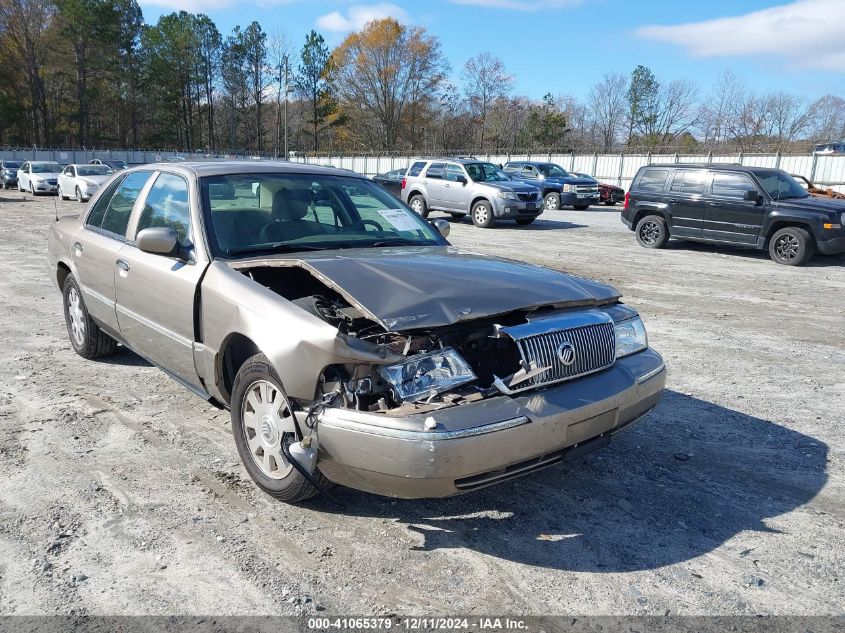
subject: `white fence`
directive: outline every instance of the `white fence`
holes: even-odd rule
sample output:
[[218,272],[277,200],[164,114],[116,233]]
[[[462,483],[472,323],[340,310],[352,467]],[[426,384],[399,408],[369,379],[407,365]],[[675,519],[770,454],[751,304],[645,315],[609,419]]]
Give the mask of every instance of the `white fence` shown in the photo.
[[[738,163],[749,166],[778,167],[790,173],[804,176],[817,185],[845,192],[845,156],[765,154],[698,155],[676,154],[541,154],[476,154],[477,158],[499,164],[511,161],[529,160],[555,162],[570,171],[587,173],[604,182],[618,185],[627,189],[640,166],[657,163]],[[23,160],[50,160],[62,163],[85,163],[94,158],[123,160],[130,164],[138,164],[155,162],[177,155],[175,152],[135,151],[56,150],[0,150],[0,159]],[[334,166],[347,169],[370,176],[409,166],[416,156],[362,156],[296,157],[290,159],[296,162]],[[191,154],[183,154],[189,161]]]
[[[829,187],[845,193],[845,156],[758,154],[711,155],[655,154],[615,154],[611,155],[547,154],[538,154],[476,154],[477,158],[499,164],[511,161],[524,161],[531,160],[557,163],[568,171],[590,174],[601,181],[627,188],[639,168],[645,165],[659,163],[738,163],[749,166],[781,168],[790,173],[804,176],[819,186]],[[291,159],[297,162],[335,166],[371,176],[380,173],[406,167],[416,159],[412,156],[349,156],[315,157],[298,156]]]

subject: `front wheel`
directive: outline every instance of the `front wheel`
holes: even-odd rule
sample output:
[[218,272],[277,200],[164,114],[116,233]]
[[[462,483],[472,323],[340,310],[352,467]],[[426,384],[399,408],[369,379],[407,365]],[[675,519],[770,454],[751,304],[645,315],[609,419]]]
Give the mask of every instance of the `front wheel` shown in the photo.
[[769,253],[772,260],[777,263],[792,266],[802,265],[811,259],[814,252],[812,239],[806,230],[798,227],[787,227],[776,231],[769,241]]
[[551,211],[560,209],[561,205],[561,201],[560,194],[556,192],[549,192],[544,198],[544,209]]
[[417,194],[412,196],[409,200],[409,204],[410,208],[423,218],[427,218],[429,213],[426,202],[422,195]]
[[90,316],[84,303],[79,286],[72,274],[68,274],[64,282],[63,291],[64,312],[69,338],[74,349],[82,358],[93,359],[109,355],[115,351],[117,345],[116,341],[104,332]]
[[637,223],[636,230],[637,241],[644,247],[649,248],[661,248],[665,245],[669,238],[668,228],[665,221],[662,217],[654,215],[650,215],[643,218]]
[[[294,418],[293,408],[282,387],[280,377],[264,354],[257,354],[246,361],[237,373],[232,390],[231,411],[232,427],[240,459],[251,478],[262,491],[279,500],[291,502],[301,501],[317,495],[318,491],[287,459],[281,448],[283,442],[288,446],[298,440],[298,433]],[[316,469],[314,476],[321,484],[331,485]]]
[[30,194],[34,197],[37,195],[32,182],[30,182]]
[[516,219],[516,223],[519,225],[529,225],[534,222],[535,218],[531,217],[533,218],[520,218]]
[[472,213],[472,220],[476,227],[483,228],[490,228],[494,223],[494,216],[489,202],[483,200],[478,202],[473,206]]
[[82,195],[80,188],[77,186],[75,192],[75,196],[78,203],[84,203],[85,201]]

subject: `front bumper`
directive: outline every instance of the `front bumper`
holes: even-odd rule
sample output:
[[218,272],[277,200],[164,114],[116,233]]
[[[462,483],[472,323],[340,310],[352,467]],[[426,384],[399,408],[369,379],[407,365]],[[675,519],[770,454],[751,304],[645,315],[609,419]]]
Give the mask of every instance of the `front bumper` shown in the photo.
[[494,198],[493,207],[494,217],[498,219],[507,219],[530,218],[539,216],[544,211],[543,200],[539,195],[536,200],[528,201]]
[[845,230],[841,229],[835,232],[841,234],[826,240],[818,239],[816,241],[817,250],[824,255],[835,255],[845,253]]
[[57,190],[57,184],[52,184],[45,181],[37,182],[32,181],[32,186],[35,192],[40,192],[55,193]]
[[[388,496],[407,498],[442,497],[466,492],[531,472],[601,447],[615,434],[650,411],[660,401],[667,374],[661,356],[650,349],[616,361],[611,368],[593,375],[516,396],[498,396],[425,414],[402,417],[340,409],[325,409],[319,420],[320,471],[331,480],[354,488]],[[438,425],[426,431],[425,420],[431,417]]]

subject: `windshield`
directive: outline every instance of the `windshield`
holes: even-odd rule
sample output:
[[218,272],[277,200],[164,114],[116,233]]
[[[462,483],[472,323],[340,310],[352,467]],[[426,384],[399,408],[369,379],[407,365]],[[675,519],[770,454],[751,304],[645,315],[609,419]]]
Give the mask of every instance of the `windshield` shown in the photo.
[[764,172],[756,172],[755,174],[763,187],[774,200],[781,200],[793,198],[803,198],[809,196],[805,188],[794,178],[785,172],[779,171],[766,171]]
[[48,163],[32,163],[31,166],[32,173],[57,173],[62,171],[62,167],[57,163],[52,162]]
[[87,165],[85,166],[77,166],[77,176],[100,176],[112,174],[112,171],[107,165]]
[[551,164],[545,165],[539,165],[538,167],[541,173],[545,176],[549,178],[565,178],[569,175],[565,170],[557,165]]
[[21,162],[11,161],[6,161],[3,166],[8,169],[17,169],[21,166]]
[[239,174],[203,178],[201,182],[203,205],[209,228],[209,241],[215,254],[223,257],[271,252],[407,245],[445,245],[445,241],[430,225],[377,184],[360,178],[324,175],[276,174]]
[[123,161],[103,161],[105,165],[107,165],[114,168],[122,169],[127,167],[126,163]]
[[508,181],[511,179],[498,167],[491,163],[468,163],[463,166],[469,176],[474,182],[487,182]]

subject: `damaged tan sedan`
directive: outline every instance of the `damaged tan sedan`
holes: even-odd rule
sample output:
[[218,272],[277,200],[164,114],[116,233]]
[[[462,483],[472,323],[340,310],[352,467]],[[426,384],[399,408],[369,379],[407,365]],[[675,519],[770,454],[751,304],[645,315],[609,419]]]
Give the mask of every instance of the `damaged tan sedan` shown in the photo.
[[67,329],[73,349],[88,359],[112,353],[118,344],[128,347],[213,404],[230,409],[236,446],[246,470],[261,489],[279,499],[298,502],[335,483],[375,493],[406,498],[449,496],[526,474],[598,448],[657,405],[666,381],[662,357],[649,348],[642,321],[613,287],[523,263],[470,253],[447,244],[448,224],[441,220],[429,224],[373,182],[345,171],[284,162],[155,164],[120,172],[101,188],[82,217],[62,217],[50,229],[48,255],[52,277],[63,294]]

